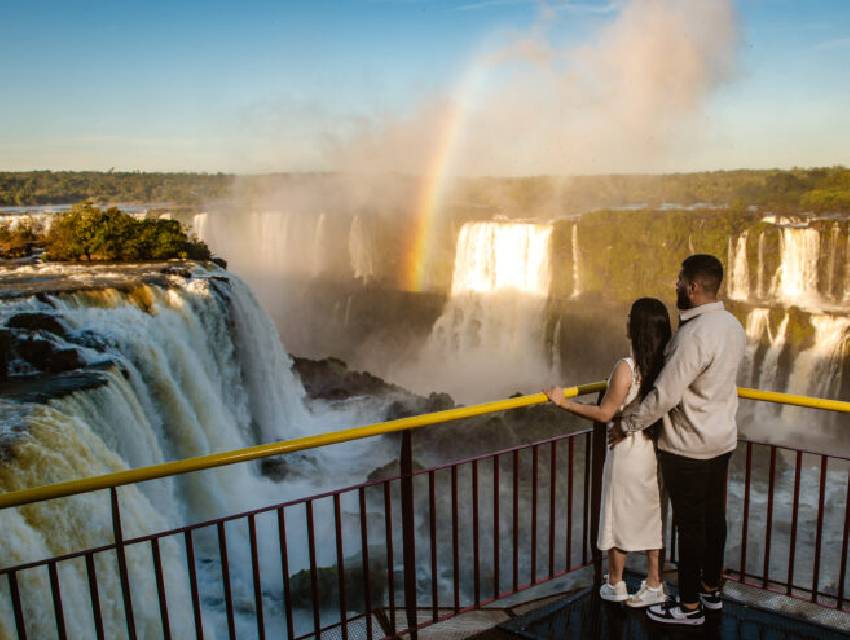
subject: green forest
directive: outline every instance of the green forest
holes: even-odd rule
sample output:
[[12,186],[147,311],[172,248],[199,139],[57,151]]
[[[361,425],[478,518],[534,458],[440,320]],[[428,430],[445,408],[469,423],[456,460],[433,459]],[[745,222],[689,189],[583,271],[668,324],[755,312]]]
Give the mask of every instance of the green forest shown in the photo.
[[88,200],[99,202],[121,202],[134,203],[165,202],[189,205],[228,195],[235,176],[224,174],[176,173],[108,172],[33,171],[29,172],[0,172],[0,206],[25,206],[80,202]]
[[[666,174],[630,174],[568,177],[468,178],[456,181],[454,195],[457,200],[495,206],[499,210],[517,210],[527,213],[576,213],[631,204],[642,204],[652,209],[668,202],[686,206],[703,203],[741,208],[754,205],[777,212],[850,213],[850,168],[835,167],[782,170],[745,170]],[[330,174],[290,174],[284,173],[237,177],[233,174],[179,173],[34,171],[30,172],[0,172],[0,206],[22,206],[79,202],[89,200],[99,203],[145,203],[160,202],[188,206],[232,196],[237,185],[241,195],[271,191],[298,177],[300,182],[326,179]],[[398,175],[400,184],[412,183],[410,177]]]

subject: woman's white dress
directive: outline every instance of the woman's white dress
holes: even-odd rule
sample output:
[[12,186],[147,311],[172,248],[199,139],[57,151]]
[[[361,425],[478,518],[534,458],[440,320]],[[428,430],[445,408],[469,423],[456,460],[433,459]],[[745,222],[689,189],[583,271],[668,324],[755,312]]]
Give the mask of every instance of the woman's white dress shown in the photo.
[[[614,447],[607,449],[604,467],[599,531],[597,545],[600,550],[607,550],[615,547],[624,551],[635,551],[662,548],[662,520],[661,493],[656,453],[653,442],[642,433],[635,433],[628,436]],[[639,386],[638,374],[633,358],[623,358],[632,371],[632,383],[626,398],[618,412],[637,397]]]

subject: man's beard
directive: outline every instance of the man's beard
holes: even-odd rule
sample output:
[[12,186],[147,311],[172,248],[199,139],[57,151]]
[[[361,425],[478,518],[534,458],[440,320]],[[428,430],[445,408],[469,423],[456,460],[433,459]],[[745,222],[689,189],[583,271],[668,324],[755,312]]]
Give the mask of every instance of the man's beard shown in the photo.
[[692,308],[693,306],[689,298],[688,298],[686,290],[678,289],[677,292],[677,298],[676,305],[679,310],[687,310]]

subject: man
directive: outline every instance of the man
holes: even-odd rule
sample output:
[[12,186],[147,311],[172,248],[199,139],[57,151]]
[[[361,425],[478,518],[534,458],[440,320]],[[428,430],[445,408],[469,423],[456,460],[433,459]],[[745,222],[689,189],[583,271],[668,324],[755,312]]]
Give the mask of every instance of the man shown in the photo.
[[737,446],[737,371],[745,349],[745,332],[736,318],[726,311],[717,297],[723,277],[723,267],[718,259],[709,255],[692,255],[683,262],[677,284],[677,306],[680,310],[680,328],[667,347],[665,364],[652,390],[641,403],[628,407],[611,432],[610,441],[613,446],[629,433],[645,429],[663,417],[663,428],[658,441],[658,456],[663,480],[669,494],[679,533],[679,602],[650,607],[647,616],[656,622],[683,625],[699,625],[705,621],[704,609],[722,610],[720,591],[726,533],[725,506],[726,480],[730,456]]

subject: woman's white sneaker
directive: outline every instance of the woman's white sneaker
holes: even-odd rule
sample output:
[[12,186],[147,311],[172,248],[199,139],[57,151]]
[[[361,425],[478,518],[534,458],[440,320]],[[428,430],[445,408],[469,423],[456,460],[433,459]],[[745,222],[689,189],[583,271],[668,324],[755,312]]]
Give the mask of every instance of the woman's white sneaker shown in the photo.
[[599,590],[600,597],[604,600],[615,602],[623,602],[629,599],[629,596],[626,584],[622,580],[613,585],[609,584],[607,575]]
[[662,583],[655,587],[649,587],[644,579],[641,583],[641,588],[626,601],[626,605],[630,607],[640,608],[664,603],[668,599]]

